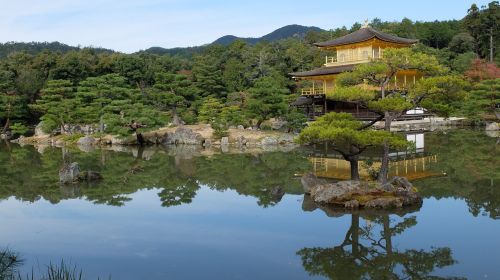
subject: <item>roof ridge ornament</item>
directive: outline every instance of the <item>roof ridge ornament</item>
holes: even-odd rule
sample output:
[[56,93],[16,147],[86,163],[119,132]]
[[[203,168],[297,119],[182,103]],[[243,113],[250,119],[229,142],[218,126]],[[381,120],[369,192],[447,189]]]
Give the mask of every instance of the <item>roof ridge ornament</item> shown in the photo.
[[366,19],[362,25],[361,28],[369,28],[370,27],[368,19]]

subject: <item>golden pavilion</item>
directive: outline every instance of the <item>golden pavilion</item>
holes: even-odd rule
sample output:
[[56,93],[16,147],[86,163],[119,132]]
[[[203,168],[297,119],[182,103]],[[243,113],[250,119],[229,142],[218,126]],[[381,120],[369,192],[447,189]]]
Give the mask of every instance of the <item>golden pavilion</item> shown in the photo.
[[[325,94],[329,91],[333,90],[335,86],[335,79],[337,75],[344,72],[353,70],[358,65],[382,58],[386,48],[402,48],[409,47],[417,43],[419,40],[399,37],[376,30],[371,27],[366,22],[359,30],[344,36],[328,41],[314,44],[321,49],[333,52],[334,56],[326,56],[324,66],[309,71],[290,73],[293,78],[300,81],[307,81],[312,86],[301,89],[301,95],[292,105],[303,108],[311,120],[318,116],[330,112],[348,112],[353,114],[357,118],[361,120],[370,120],[376,117],[377,115],[365,109],[360,108],[353,104],[342,102],[327,100]],[[394,76],[394,80],[389,85],[388,90],[404,88],[411,84],[413,84],[423,76],[415,70],[400,71]],[[424,111],[419,110],[414,110],[404,115],[404,119],[421,118]]]

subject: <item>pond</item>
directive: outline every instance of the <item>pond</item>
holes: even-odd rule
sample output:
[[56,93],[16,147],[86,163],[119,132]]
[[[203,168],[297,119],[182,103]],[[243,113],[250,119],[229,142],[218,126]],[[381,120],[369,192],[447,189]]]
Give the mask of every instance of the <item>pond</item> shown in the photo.
[[[500,279],[500,169],[497,140],[479,131],[454,130],[421,134],[417,151],[393,153],[390,173],[409,176],[424,198],[423,207],[394,211],[361,211],[349,212],[315,205],[302,191],[299,175],[312,171],[320,176],[341,179],[345,171],[341,160],[321,147],[297,149],[292,151],[255,151],[222,153],[186,147],[111,150],[22,146],[0,143],[0,248],[14,250],[23,260],[21,272],[44,272],[48,263],[58,263],[63,260],[82,269],[85,279],[108,278],[119,279],[399,279],[435,277],[467,279]],[[83,170],[100,171],[104,179],[100,182],[61,186],[58,182],[58,172],[64,160],[78,162]]]

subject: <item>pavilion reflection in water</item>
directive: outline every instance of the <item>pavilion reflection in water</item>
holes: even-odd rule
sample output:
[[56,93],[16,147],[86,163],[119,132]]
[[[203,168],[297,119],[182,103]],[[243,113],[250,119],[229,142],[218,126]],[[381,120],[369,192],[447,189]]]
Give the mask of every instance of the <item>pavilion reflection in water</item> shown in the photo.
[[[417,180],[431,177],[442,176],[443,174],[432,169],[432,166],[438,162],[438,155],[427,154],[425,150],[425,133],[410,133],[406,135],[407,140],[415,143],[415,149],[400,151],[394,151],[390,153],[390,164],[389,177],[396,176],[401,176],[406,177],[410,180]],[[324,178],[343,180],[350,180],[350,163],[342,158],[339,154],[329,150],[326,145],[320,149],[316,148],[314,154],[309,158],[313,165],[313,169],[316,176]],[[360,156],[359,164],[359,174],[361,179],[366,180],[372,179],[370,175],[369,166],[373,169],[377,169],[381,166],[380,156],[367,154]]]

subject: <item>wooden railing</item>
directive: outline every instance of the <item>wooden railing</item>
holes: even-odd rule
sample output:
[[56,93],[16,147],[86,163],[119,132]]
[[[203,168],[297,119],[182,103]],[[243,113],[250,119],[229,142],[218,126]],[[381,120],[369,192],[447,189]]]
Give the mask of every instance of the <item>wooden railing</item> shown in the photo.
[[369,62],[372,58],[371,56],[355,55],[348,55],[346,56],[331,57],[327,56],[325,58],[325,66],[337,66],[353,64]]
[[305,88],[301,90],[301,95],[306,96],[319,95],[323,95],[324,93],[324,89],[322,88],[316,88],[312,87],[314,88]]

